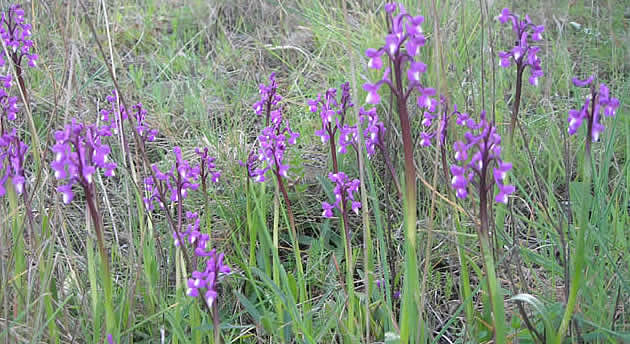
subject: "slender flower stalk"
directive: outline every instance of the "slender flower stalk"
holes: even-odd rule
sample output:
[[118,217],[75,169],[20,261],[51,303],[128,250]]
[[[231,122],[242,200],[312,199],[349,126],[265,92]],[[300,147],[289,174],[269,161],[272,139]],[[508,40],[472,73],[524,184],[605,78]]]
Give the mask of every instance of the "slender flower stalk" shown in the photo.
[[[602,117],[614,117],[620,104],[618,99],[611,96],[609,88],[602,82],[597,89],[594,81],[596,76],[592,75],[583,81],[577,78],[572,79],[573,84],[578,87],[590,87],[590,92],[580,110],[571,109],[568,114],[568,135],[575,135],[585,120],[586,124],[585,156],[583,177],[588,184],[590,191],[593,183],[591,142],[599,142],[600,136],[606,127],[602,124]],[[566,308],[560,325],[554,339],[554,343],[561,344],[570,324],[577,301],[581,282],[584,274],[586,239],[586,232],[590,221],[588,213],[589,203],[588,207],[582,208],[577,217],[579,226],[575,251],[574,266]]]
[[[210,156],[207,148],[196,148],[195,152],[199,159],[199,166],[184,159],[181,148],[176,146],[172,149],[176,160],[168,171],[162,172],[156,165],[152,165],[153,175],[144,179],[145,189],[148,196],[144,200],[147,210],[153,210],[155,202],[166,212],[168,217],[172,218],[168,209],[176,208],[175,221],[170,221],[175,247],[181,247],[187,266],[192,268],[192,277],[188,278],[186,295],[193,297],[198,297],[201,290],[205,290],[202,299],[207,308],[212,314],[214,327],[215,343],[221,343],[220,330],[220,322],[216,300],[218,296],[217,287],[218,279],[221,275],[231,273],[228,265],[224,263],[224,255],[217,253],[216,249],[211,249],[210,235],[200,231],[200,215],[196,212],[184,211],[183,203],[192,191],[198,190],[200,184],[205,195],[208,178],[214,183],[218,183],[221,173],[216,170],[215,158]],[[190,259],[186,249],[182,247],[185,242],[193,246],[194,260]],[[197,258],[206,258],[206,269],[197,270]]]
[[494,337],[496,343],[506,343],[504,302],[500,285],[496,276],[494,258],[491,249],[489,215],[492,195],[495,185],[498,191],[494,198],[494,202],[506,204],[508,200],[508,196],[515,191],[515,187],[505,183],[508,170],[512,169],[512,164],[501,159],[501,139],[494,124],[487,120],[485,111],[482,111],[478,122],[464,114],[458,114],[457,124],[467,129],[464,141],[456,141],[453,147],[457,163],[450,166],[452,176],[451,185],[456,192],[456,196],[461,199],[467,198],[472,184],[476,191],[479,202],[479,216],[480,224],[477,231],[487,277],[489,294],[492,307],[492,312],[494,323]]
[[587,138],[585,142],[585,171],[587,175],[590,175],[592,157],[591,148],[591,142],[599,142],[600,135],[604,132],[605,127],[602,123],[602,115],[605,117],[614,117],[619,106],[619,101],[616,97],[611,97],[609,88],[602,82],[597,88],[594,82],[595,76],[591,75],[588,79],[582,80],[575,78],[572,79],[573,84],[578,87],[586,87],[590,86],[590,94],[586,97],[583,105],[580,110],[571,109],[568,114],[568,131],[569,135],[574,135],[586,120]]
[[521,98],[523,73],[528,66],[531,72],[528,82],[534,86],[538,86],[540,77],[544,75],[541,66],[541,62],[537,55],[541,48],[533,44],[542,40],[542,32],[544,32],[544,26],[540,25],[534,25],[528,15],[522,20],[505,7],[497,18],[500,23],[504,24],[510,21],[515,35],[515,46],[509,51],[501,51],[498,53],[500,61],[499,64],[502,68],[509,68],[513,63],[516,67],[517,77],[515,94],[509,130],[510,143],[512,142],[515,129],[517,124]]
[[[293,241],[294,251],[299,278],[303,279],[304,273],[302,265],[294,214],[283,179],[288,177],[290,168],[289,164],[285,162],[285,153],[289,145],[295,145],[300,134],[291,129],[288,119],[284,117],[283,106],[279,103],[283,98],[277,92],[277,85],[274,72],[269,77],[270,85],[260,84],[259,89],[261,100],[253,105],[254,111],[259,116],[265,115],[267,125],[258,137],[259,146],[257,152],[250,156],[255,156],[256,161],[250,159],[247,163],[249,177],[260,183],[266,181],[269,170],[275,179],[279,190],[284,200]],[[300,300],[305,302],[307,294],[304,284],[301,282]]]
[[[401,342],[405,344],[409,341],[411,334],[416,332],[418,310],[415,296],[418,289],[418,279],[416,245],[417,191],[413,147],[413,141],[407,101],[413,91],[417,91],[417,104],[419,108],[429,112],[435,112],[437,104],[435,97],[435,89],[427,87],[421,81],[423,74],[426,70],[426,65],[418,59],[419,49],[424,46],[426,41],[421,25],[424,21],[424,16],[412,16],[406,12],[402,5],[391,3],[385,6],[389,30],[385,38],[385,45],[377,49],[367,49],[368,67],[375,69],[381,69],[383,65],[381,57],[386,56],[389,60],[392,67],[386,69],[381,79],[374,83],[367,83],[362,86],[367,93],[366,103],[375,105],[380,103],[379,88],[384,84],[388,85],[395,99],[402,135],[404,156],[405,176],[404,193],[406,240],[405,274],[401,318]],[[394,79],[390,80],[390,71]]]
[[113,296],[109,260],[109,256],[105,248],[104,230],[101,213],[97,204],[97,192],[93,177],[101,169],[106,177],[112,177],[117,166],[116,163],[108,161],[110,150],[109,146],[103,142],[105,138],[113,135],[107,125],[99,127],[93,124],[81,124],[74,119],[62,130],[56,131],[54,135],[56,142],[51,149],[55,156],[54,160],[51,164],[56,179],[66,182],[57,187],[57,191],[62,194],[63,203],[68,204],[73,200],[75,193],[75,186],[83,190],[89,214],[95,230],[102,266],[102,279],[104,286],[106,314],[106,325],[108,333],[115,333],[117,325],[113,308]]

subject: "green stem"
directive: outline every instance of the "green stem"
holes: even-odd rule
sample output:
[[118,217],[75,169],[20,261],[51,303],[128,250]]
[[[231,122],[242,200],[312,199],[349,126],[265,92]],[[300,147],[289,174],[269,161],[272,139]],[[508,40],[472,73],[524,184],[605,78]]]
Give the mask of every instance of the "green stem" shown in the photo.
[[495,343],[499,344],[506,343],[505,316],[503,297],[496,275],[493,255],[490,249],[489,237],[482,235],[481,241],[481,249],[488,279],[488,286],[493,315],[494,325]]
[[[289,222],[289,225],[293,243],[294,249],[293,249],[295,257],[298,275],[298,279],[300,282],[300,295],[298,299],[300,303],[305,303],[307,298],[306,288],[304,281],[304,275],[297,233],[295,221],[287,191],[286,190],[283,183],[282,179],[276,167],[274,173],[277,179],[277,184],[282,195],[284,199]],[[276,166],[280,165],[276,161]]]
[[494,325],[494,335],[495,343],[500,344],[506,343],[505,314],[503,297],[500,286],[497,280],[493,254],[490,248],[488,216],[488,195],[485,176],[486,176],[487,164],[483,164],[480,181],[479,190],[480,214],[479,212],[480,224],[478,234],[481,251],[484,261],[484,265],[488,279],[488,291],[492,309],[492,313]]
[[[273,251],[274,257],[279,257],[279,226],[280,204],[280,193],[278,184],[275,184],[274,202],[273,205],[274,209],[273,220],[273,234],[272,239]],[[273,261],[273,270],[272,275],[273,281],[276,285],[280,285],[280,269],[279,265],[275,259]],[[277,297],[275,301],[276,314],[281,318],[284,313],[282,301],[280,297]],[[277,331],[281,342],[285,341],[284,331]]]
[[[401,327],[400,331],[401,343],[408,343],[411,333],[416,333],[416,324],[418,324],[418,304],[415,297],[418,290],[418,279],[416,245],[416,181],[413,151],[413,142],[411,132],[411,127],[405,100],[403,96],[402,85],[402,78],[400,66],[394,66],[398,91],[397,103],[402,134],[404,152],[405,172],[405,200],[404,204],[405,210],[405,242],[406,246],[405,269],[405,278],[403,284],[403,298],[401,316]],[[396,65],[401,62],[395,62]]]
[[348,309],[347,322],[347,332],[350,336],[354,335],[354,290],[353,267],[351,247],[350,240],[349,236],[347,235],[348,231],[346,228],[347,225],[345,221],[342,221],[342,229],[345,233],[343,237],[346,267],[346,280],[345,282],[347,290],[347,305]]
[[88,208],[90,214],[97,238],[97,243],[101,259],[101,278],[105,295],[106,329],[107,333],[113,335],[116,341],[118,340],[118,335],[116,327],[116,319],[113,304],[113,290],[110,270],[109,259],[104,243],[102,219],[95,200],[95,191],[92,184],[85,188]]
[[[562,320],[554,341],[557,344],[561,344],[568,328],[577,302],[577,298],[582,278],[585,261],[585,239],[586,229],[588,225],[587,214],[580,216],[582,220],[581,226],[578,233],[576,251],[575,250],[574,270],[572,276],[568,300]],[[583,210],[582,213],[587,213],[588,211]]]
[[218,308],[217,302],[214,302],[212,306],[213,328],[214,326],[214,344],[221,344],[220,323]]

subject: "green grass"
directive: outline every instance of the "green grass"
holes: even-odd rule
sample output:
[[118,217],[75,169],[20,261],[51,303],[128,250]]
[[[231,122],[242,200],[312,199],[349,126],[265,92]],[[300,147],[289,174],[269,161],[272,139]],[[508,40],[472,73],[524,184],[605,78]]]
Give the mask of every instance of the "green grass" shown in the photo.
[[[209,343],[215,341],[213,319],[202,301],[185,296],[186,270],[163,212],[144,213],[142,181],[147,172],[138,159],[136,172],[122,167],[123,151],[118,143],[112,143],[112,156],[119,164],[116,177],[96,179],[113,286],[110,303],[105,301],[107,284],[92,225],[80,197],[70,205],[63,206],[50,169],[52,133],[74,117],[93,122],[114,86],[106,65],[113,62],[118,84],[129,105],[142,102],[149,111],[148,123],[160,132],[156,141],[147,145],[148,160],[161,168],[170,166],[172,146],[179,145],[190,159],[196,146],[208,146],[222,173],[221,182],[210,188],[207,205],[199,191],[187,198],[186,209],[202,212],[202,226],[234,271],[220,280],[218,306],[223,343],[333,343],[402,342],[431,343],[480,343],[493,341],[494,311],[505,308],[503,328],[508,342],[534,343],[536,337],[530,332],[518,307],[547,342],[616,343],[630,341],[630,192],[630,123],[628,99],[630,92],[630,22],[623,1],[516,2],[494,1],[484,17],[477,1],[437,1],[435,14],[432,0],[403,1],[408,12],[425,15],[426,44],[419,56],[428,66],[427,83],[440,88],[454,104],[476,116],[484,103],[506,141],[514,90],[515,70],[499,68],[494,53],[512,46],[512,31],[492,19],[505,6],[546,26],[540,56],[545,74],[537,88],[524,84],[520,116],[525,135],[517,134],[510,152],[514,166],[509,178],[517,190],[508,207],[493,207],[489,257],[480,255],[475,201],[456,199],[436,160],[436,148],[415,147],[418,180],[416,244],[406,250],[405,210],[379,153],[364,163],[366,219],[351,214],[352,252],[345,252],[345,235],[339,220],[322,218],[321,202],[333,199],[327,148],[312,132],[320,127],[319,115],[310,113],[305,101],[346,81],[353,82],[355,108],[365,105],[362,84],[383,75],[367,68],[364,49],[382,46],[386,27],[382,1],[348,1],[346,12],[337,0],[245,1],[171,0],[88,2],[89,14],[70,4],[34,0],[26,5],[26,20],[33,23],[39,68],[26,70],[32,115],[21,109],[17,124],[21,136],[34,148],[27,169],[35,220],[31,237],[23,198],[13,194],[0,200],[0,343],[102,343],[110,330],[119,344],[123,343],[183,343]],[[259,99],[258,84],[267,82],[270,73],[275,71],[292,128],[302,135],[287,157],[294,168],[286,182],[298,235],[292,236],[286,204],[271,180],[264,186],[248,182],[238,160],[245,160],[263,124],[250,107]],[[605,118],[606,129],[599,143],[592,144],[592,176],[586,173],[584,129],[569,137],[566,131],[567,110],[581,106],[587,91],[571,85],[572,76],[585,77],[594,72],[622,102],[615,118]],[[384,89],[378,112],[387,127],[387,144],[401,176],[403,156],[397,116]],[[360,178],[354,155],[339,155],[341,171]],[[494,306],[488,296],[487,278],[498,287],[504,302]],[[422,113],[414,106],[411,111],[414,135],[420,134]],[[398,298],[408,276],[414,276],[414,290]],[[485,273],[484,263],[492,256],[496,277]],[[100,56],[95,39],[113,56]],[[564,263],[563,241],[568,244],[569,264]],[[93,21],[98,37],[93,37],[86,15]],[[441,39],[435,42],[437,24]]]

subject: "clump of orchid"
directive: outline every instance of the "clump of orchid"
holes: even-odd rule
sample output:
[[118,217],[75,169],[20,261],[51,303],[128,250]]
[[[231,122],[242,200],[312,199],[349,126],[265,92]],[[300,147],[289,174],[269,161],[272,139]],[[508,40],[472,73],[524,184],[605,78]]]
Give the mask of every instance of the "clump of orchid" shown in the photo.
[[[4,51],[0,54],[0,68],[6,64],[5,58],[7,54],[12,63],[15,68],[17,79],[24,97],[25,102],[28,103],[28,94],[23,77],[22,63],[26,58],[28,67],[35,68],[38,55],[33,52],[34,43],[31,38],[32,34],[32,26],[27,23],[24,17],[25,13],[20,4],[14,4],[10,6],[8,13],[4,11],[0,17],[0,36],[6,49],[6,55]],[[10,72],[8,75],[3,77],[5,91],[8,95],[8,89],[11,82]],[[14,104],[18,100],[10,97],[7,99],[8,105],[3,102],[3,106]],[[12,117],[9,111],[8,118]]]
[[[118,133],[118,128],[123,128],[123,121],[128,120],[130,116],[123,104],[119,104],[119,98],[115,89],[114,89],[106,99],[109,107],[100,110],[101,117],[101,121],[107,124],[113,133]],[[158,130],[149,127],[146,122],[147,111],[141,102],[131,106],[131,116],[136,133],[143,143],[149,142],[153,142],[158,134]]]
[[337,208],[341,212],[345,215],[348,208],[348,202],[351,202],[351,208],[357,215],[362,203],[356,200],[354,194],[357,193],[360,185],[359,179],[355,179],[351,180],[344,172],[340,172],[336,173],[330,173],[328,177],[335,185],[334,190],[335,201],[331,204],[327,202],[322,202],[323,216],[329,218],[333,217],[333,209]]
[[408,102],[409,97],[415,92],[417,106],[423,111],[431,113],[436,111],[438,102],[435,98],[436,90],[423,83],[422,78],[427,69],[427,65],[420,60],[419,55],[420,49],[426,42],[422,27],[424,16],[413,16],[407,13],[402,4],[388,3],[385,7],[388,29],[384,45],[376,49],[371,48],[366,50],[365,54],[368,59],[368,67],[372,69],[383,69],[383,57],[387,57],[391,66],[385,69],[382,77],[377,82],[364,84],[363,89],[367,92],[366,103],[376,105],[382,101],[378,91],[383,84],[387,85],[395,100],[396,110],[400,124],[403,144],[405,176],[404,180],[405,230],[406,258],[403,298],[401,314],[401,342],[407,342],[412,332],[416,332],[418,321],[417,306],[415,300],[415,293],[419,290],[418,283],[416,240],[417,199],[416,176],[413,151],[414,146],[409,115]]
[[[216,249],[210,249],[210,236],[200,231],[200,218],[198,212],[184,211],[183,202],[189,196],[190,192],[198,189],[201,184],[205,193],[206,184],[208,177],[214,183],[218,183],[220,174],[216,169],[215,158],[210,156],[208,148],[195,148],[195,154],[199,159],[199,164],[192,163],[184,158],[180,147],[176,146],[172,149],[175,160],[169,170],[162,172],[155,163],[151,166],[152,172],[150,177],[145,178],[144,183],[147,196],[144,200],[146,208],[152,211],[156,202],[165,210],[173,235],[175,247],[181,247],[187,242],[192,245],[195,258],[191,265],[191,260],[186,249],[181,249],[187,266],[192,267],[193,272],[187,282],[187,296],[198,297],[201,290],[205,290],[203,300],[208,309],[212,312],[215,329],[215,341],[220,337],[218,309],[216,305],[217,293],[217,282],[220,275],[230,273],[230,268],[223,262],[223,254],[217,254]],[[205,269],[197,270],[196,265],[197,258],[207,258]],[[174,218],[167,207],[167,203],[176,209]]]
[[[207,148],[196,148],[195,152],[200,158],[199,164],[194,164],[184,158],[181,148],[178,146],[173,147],[173,153],[175,160],[168,170],[163,171],[155,164],[151,165],[152,172],[150,176],[144,179],[145,192],[147,196],[143,199],[147,210],[153,210],[156,202],[162,209],[166,209],[168,204],[176,208],[177,224],[172,223],[173,236],[176,241],[176,246],[182,242],[182,224],[184,215],[183,206],[183,201],[188,197],[190,192],[198,189],[200,185],[205,185],[208,178],[214,183],[218,183],[220,172],[216,170],[215,159],[209,155]],[[167,214],[170,220],[170,212],[167,210]],[[193,214],[197,213],[186,213]]]
[[591,75],[588,79],[582,80],[575,78],[572,79],[573,84],[578,87],[586,87],[590,86],[590,94],[586,97],[583,105],[580,110],[571,109],[568,114],[568,131],[569,135],[574,135],[586,119],[587,125],[587,147],[591,148],[589,141],[598,142],[601,134],[605,128],[601,122],[602,116],[607,117],[614,117],[619,106],[619,101],[616,97],[611,97],[609,88],[603,83],[596,87],[594,81],[595,76]]
[[284,160],[287,146],[296,144],[300,134],[292,130],[287,119],[283,116],[283,109],[278,102],[283,98],[276,93],[277,86],[273,72],[270,77],[271,82],[269,86],[260,84],[261,101],[256,103],[254,107],[257,115],[261,116],[264,111],[266,118],[266,126],[258,137],[259,148],[256,156],[261,165],[256,168],[251,163],[249,172],[251,177],[257,182],[264,182],[266,173],[271,170],[281,184],[282,177],[287,178],[290,166]]
[[108,126],[97,126],[93,124],[83,124],[72,118],[71,123],[67,124],[63,129],[55,132],[54,137],[56,141],[51,149],[54,154],[54,161],[50,163],[56,179],[65,181],[65,183],[57,187],[57,191],[63,195],[63,202],[67,204],[71,202],[74,196],[73,186],[77,185],[85,191],[88,198],[93,197],[95,192],[94,183],[94,177],[98,169],[103,170],[106,177],[112,177],[117,166],[115,162],[109,161],[108,156],[111,151],[110,147],[104,142],[104,138],[113,136]]
[[523,73],[528,66],[530,71],[529,83],[535,86],[539,85],[539,78],[544,75],[541,66],[541,62],[537,54],[541,48],[534,43],[542,40],[543,25],[534,25],[528,15],[522,20],[505,7],[497,18],[502,24],[511,21],[515,40],[514,47],[508,51],[499,51],[500,67],[508,68],[514,64],[516,67],[517,74],[515,95],[510,126],[510,139],[512,139],[515,127],[517,123],[521,96]]
[[110,147],[105,142],[106,138],[112,136],[110,129],[107,125],[102,126],[80,123],[75,118],[63,128],[54,133],[55,143],[51,149],[55,159],[50,163],[56,179],[63,182],[57,188],[58,192],[62,194],[62,199],[65,204],[69,204],[73,200],[75,193],[73,189],[75,185],[83,190],[89,214],[96,234],[98,247],[103,267],[101,275],[105,297],[105,302],[107,325],[107,330],[110,331],[116,327],[115,318],[112,302],[112,281],[110,273],[109,256],[105,248],[104,235],[104,228],[101,214],[98,205],[98,201],[95,178],[101,169],[105,177],[113,177],[117,166],[115,162],[109,161]]
[[[0,35],[9,51],[10,57],[17,66],[21,66],[21,63],[24,58],[27,60],[30,67],[36,67],[36,62],[38,55],[32,52],[34,44],[30,38],[32,35],[32,26],[25,21],[25,13],[20,4],[14,4],[10,6],[8,13],[3,12],[1,16]],[[4,54],[0,54],[0,65],[4,65]]]
[[512,169],[512,164],[501,159],[501,138],[495,125],[486,118],[486,112],[482,110],[479,121],[475,121],[469,114],[456,113],[457,118],[456,123],[467,130],[463,140],[456,141],[453,146],[456,163],[449,166],[452,174],[451,185],[456,192],[456,196],[462,200],[468,197],[471,186],[476,190],[479,207],[479,224],[477,232],[488,280],[488,287],[494,320],[494,334],[495,340],[504,342],[505,334],[505,317],[502,294],[496,276],[493,254],[490,249],[490,237],[491,233],[488,214],[492,205],[491,200],[495,185],[498,191],[494,198],[495,202],[504,204],[508,203],[508,196],[515,191],[515,186],[506,183],[507,173]]
[[0,135],[0,197],[2,197],[6,194],[6,190],[5,186],[9,180],[17,194],[23,194],[26,180],[25,177],[24,164],[29,147],[17,136],[15,128],[11,132]]
[[[346,154],[350,145],[358,154],[357,126],[351,126],[346,123],[347,110],[354,106],[351,99],[349,82],[341,84],[341,98],[337,98],[337,89],[329,88],[324,95],[318,94],[316,99],[308,100],[309,109],[313,113],[319,112],[322,128],[315,131],[316,136],[320,137],[322,143],[329,143],[333,172],[329,173],[328,178],[334,185],[335,201],[331,204],[327,202],[322,202],[323,216],[329,218],[333,217],[333,209],[337,208],[341,212],[347,231],[349,231],[347,219],[347,200],[352,202],[351,208],[356,214],[362,203],[355,201],[354,192],[358,191],[360,183],[358,179],[351,180],[345,173],[338,170],[337,153]],[[368,121],[368,128],[363,132],[366,137],[366,145],[369,154],[374,152],[374,148],[379,142],[379,132],[385,131],[382,122],[378,122],[378,117],[375,110],[369,113],[361,108],[360,122]]]

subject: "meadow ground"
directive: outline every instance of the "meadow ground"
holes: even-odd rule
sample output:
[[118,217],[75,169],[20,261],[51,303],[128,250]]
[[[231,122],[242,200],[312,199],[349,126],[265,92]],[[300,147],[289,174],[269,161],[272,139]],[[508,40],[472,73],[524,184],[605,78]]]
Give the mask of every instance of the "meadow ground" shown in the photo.
[[[0,180],[8,190],[0,202],[0,343],[357,343],[578,343],[630,343],[630,155],[630,4],[627,0],[477,1],[406,0],[402,2],[411,16],[423,15],[422,34],[427,41],[414,58],[427,64],[420,89],[435,88],[435,121],[416,102],[417,92],[401,105],[383,84],[376,111],[386,130],[377,154],[360,153],[336,154],[334,168],[328,143],[321,142],[322,117],[310,111],[309,100],[347,83],[353,104],[340,124],[355,125],[369,93],[362,85],[380,80],[384,71],[369,69],[365,49],[382,47],[389,29],[384,1],[288,0],[171,0],[33,1],[21,2],[26,23],[30,23],[37,67],[13,68],[11,42],[3,36],[4,66],[0,74],[13,76],[13,85],[0,94],[3,136],[12,128],[29,149],[14,171],[9,138],[0,139]],[[502,157],[513,164],[506,179],[495,177],[467,181],[468,198],[459,198],[452,187],[457,140],[464,140],[464,129],[455,123],[454,104],[478,122],[484,108],[502,138]],[[72,201],[66,205],[58,187],[66,182],[54,172],[61,136],[53,134],[73,121],[110,125],[108,160],[118,164],[113,177],[106,177],[104,161],[93,175],[60,168],[76,177]],[[283,117],[299,137],[294,145],[288,138],[284,162],[291,167],[286,176],[275,175],[272,161],[264,183],[256,183],[256,168],[246,169],[250,152],[257,152],[270,117],[264,106],[259,117],[252,106],[262,98],[258,88],[274,73]],[[151,195],[144,178],[161,178],[151,164],[166,172],[178,160],[172,152],[177,145],[192,165],[200,164],[194,148],[207,148],[221,174],[217,184],[208,179],[181,203],[167,197],[149,211],[142,199]],[[582,108],[590,87],[576,87],[571,78],[595,75],[599,101],[605,98],[599,84],[604,82],[620,103],[615,116],[600,116],[604,129],[596,143],[587,144],[588,117],[574,135],[567,133],[569,110]],[[511,26],[497,19],[504,7],[544,28],[536,59],[528,66],[521,86],[514,60],[507,69],[500,66],[499,52],[518,45]],[[356,192],[342,193],[356,199],[327,215],[321,202],[334,202],[337,182],[328,178],[333,168],[363,182]],[[194,298],[194,270],[204,271],[206,259],[217,264],[219,251],[232,271],[203,277],[213,281]],[[173,233],[186,233],[205,233],[218,255],[193,252],[190,236],[176,247]],[[138,128],[141,112],[129,111],[127,129],[102,117],[106,108],[114,118],[122,104],[141,104],[147,112]],[[175,195],[188,187],[177,182],[200,171],[174,169]],[[438,144],[440,114],[452,115],[443,147]],[[515,186],[505,205],[492,201],[505,182]],[[8,119],[8,96],[17,96],[17,120]],[[535,64],[543,73],[535,86],[527,82]],[[406,135],[401,109],[408,107],[410,136]],[[488,182],[489,203],[474,190]],[[393,66],[392,81],[411,82]],[[410,199],[410,179],[416,187],[414,206],[405,205]],[[515,107],[519,114],[513,137],[509,135]],[[403,144],[411,137],[411,169]],[[24,193],[9,186],[24,176]],[[9,13],[11,4],[2,0],[0,10]],[[435,135],[427,147],[421,133]],[[154,140],[147,137],[148,128],[158,130]],[[199,227],[187,212],[198,212]],[[371,137],[359,135],[358,148]],[[83,138],[93,148],[102,143]],[[120,97],[107,99],[116,88]],[[61,147],[76,147],[71,139]]]

